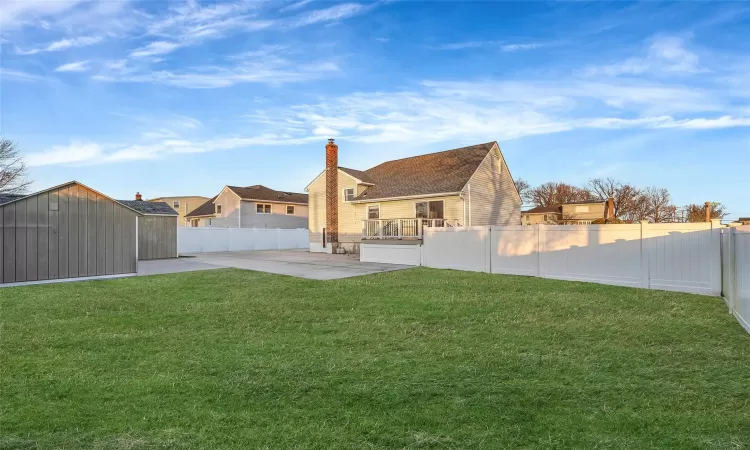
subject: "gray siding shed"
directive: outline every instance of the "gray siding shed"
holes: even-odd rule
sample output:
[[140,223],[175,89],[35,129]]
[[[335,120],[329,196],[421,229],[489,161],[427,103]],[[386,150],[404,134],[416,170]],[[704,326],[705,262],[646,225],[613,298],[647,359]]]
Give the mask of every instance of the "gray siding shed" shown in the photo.
[[0,205],[0,283],[6,283],[60,279],[100,275],[130,274],[136,272],[136,220],[141,214],[77,182],[72,182]]

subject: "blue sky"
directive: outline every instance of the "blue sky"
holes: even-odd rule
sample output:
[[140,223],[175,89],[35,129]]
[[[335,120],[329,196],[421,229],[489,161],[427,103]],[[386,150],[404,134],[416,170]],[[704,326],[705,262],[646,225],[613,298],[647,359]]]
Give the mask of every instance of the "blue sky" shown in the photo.
[[513,174],[535,184],[552,180],[583,184],[591,177],[609,176],[644,187],[653,185],[670,189],[675,205],[721,200],[733,216],[750,216],[750,6],[749,2],[612,3],[566,2],[416,2],[340,3],[309,0],[281,2],[179,2],[0,0],[1,67],[0,124],[3,137],[19,142],[37,189],[75,179],[115,197],[129,198],[138,190],[148,197],[194,194],[212,196],[225,185],[263,184],[276,189],[300,191],[323,169],[326,138],[337,137],[341,166],[364,169],[386,160],[494,140],[498,140]]

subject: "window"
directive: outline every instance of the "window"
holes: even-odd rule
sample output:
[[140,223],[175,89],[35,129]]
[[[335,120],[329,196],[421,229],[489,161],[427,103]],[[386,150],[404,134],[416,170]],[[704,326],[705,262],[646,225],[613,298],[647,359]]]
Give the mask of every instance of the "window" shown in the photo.
[[368,205],[367,214],[368,212],[368,219],[379,219],[379,205]]
[[198,227],[199,225],[199,220],[197,219],[193,219],[191,222],[192,227]]
[[287,205],[286,208],[286,214],[289,215],[294,215],[295,213],[295,207],[292,205]]
[[222,213],[222,205],[218,204],[216,206],[216,214],[219,215]]
[[271,205],[269,204],[263,204],[260,203],[256,204],[256,212],[259,214],[271,214]]
[[416,202],[415,206],[415,212],[416,218],[440,219],[444,219],[444,205],[442,200],[437,201]]
[[353,201],[355,197],[354,190],[353,188],[346,188],[343,190],[344,196],[344,201],[349,202]]
[[180,202],[178,201],[173,201],[173,208],[177,210],[180,206]]
[[588,213],[589,211],[589,206],[575,206],[575,212],[578,213]]

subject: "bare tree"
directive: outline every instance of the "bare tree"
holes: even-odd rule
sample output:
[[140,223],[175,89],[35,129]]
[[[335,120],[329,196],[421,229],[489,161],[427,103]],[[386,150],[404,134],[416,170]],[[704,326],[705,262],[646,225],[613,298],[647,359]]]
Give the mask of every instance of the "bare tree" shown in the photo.
[[27,169],[21,156],[15,145],[12,141],[4,139],[0,139],[0,194],[20,194],[25,192],[31,183],[27,178]]
[[[684,207],[684,220],[688,222],[705,222],[706,208],[705,204],[701,205],[691,204]],[[710,206],[711,210],[710,217],[712,219],[722,219],[728,215],[725,206],[719,202],[711,202]]]
[[594,198],[591,192],[586,189],[581,188],[562,182],[547,182],[530,190],[529,197],[530,203],[539,206],[546,206],[563,203],[579,202],[593,200]]
[[642,191],[642,206],[645,210],[646,219],[653,223],[661,223],[673,221],[675,220],[676,207],[671,202],[671,196],[666,188],[649,187]]
[[632,216],[637,213],[637,200],[641,193],[638,189],[631,185],[622,183],[611,178],[594,178],[589,181],[588,188],[595,196],[604,201],[611,197],[614,199],[614,217],[623,218]]
[[531,201],[530,195],[531,187],[527,181],[522,178],[518,178],[514,180],[515,186],[521,198],[523,204],[525,204]]

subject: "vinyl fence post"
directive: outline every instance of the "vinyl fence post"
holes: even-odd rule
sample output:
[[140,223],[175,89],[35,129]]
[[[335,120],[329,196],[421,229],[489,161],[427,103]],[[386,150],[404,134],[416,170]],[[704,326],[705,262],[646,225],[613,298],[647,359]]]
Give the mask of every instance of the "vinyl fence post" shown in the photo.
[[722,274],[721,267],[721,231],[722,227],[720,219],[711,219],[710,240],[711,244],[709,248],[710,254],[709,256],[710,278],[709,282],[714,295],[721,295]]
[[536,252],[536,266],[534,269],[534,275],[538,277],[542,277],[541,262],[540,257],[542,246],[542,238],[541,225],[537,224],[533,225],[534,229],[534,249]]
[[641,267],[641,288],[650,288],[649,247],[649,222],[645,220],[640,221],[641,229],[640,237]]
[[546,236],[546,232],[545,225],[541,224],[535,224],[536,230],[536,251],[537,255],[536,262],[536,276],[540,277],[544,277],[545,272],[542,267],[543,261],[542,254],[546,247],[545,242]]

